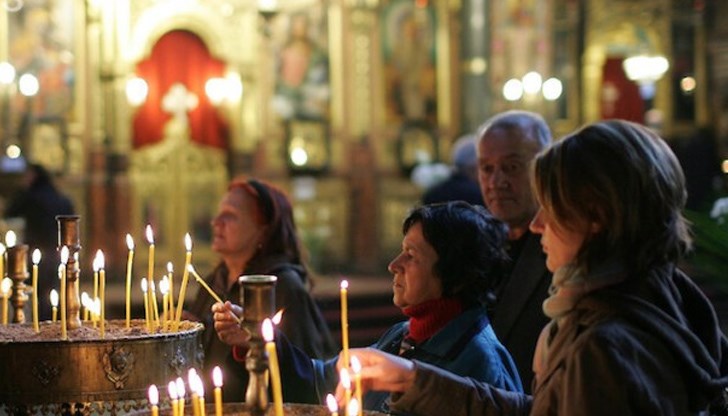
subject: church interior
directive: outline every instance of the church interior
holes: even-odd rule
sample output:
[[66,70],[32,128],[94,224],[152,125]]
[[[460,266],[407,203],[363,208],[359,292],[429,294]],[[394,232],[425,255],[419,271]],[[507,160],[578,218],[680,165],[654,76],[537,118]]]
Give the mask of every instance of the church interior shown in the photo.
[[[651,125],[676,148],[693,180],[692,209],[706,211],[725,188],[721,161],[728,158],[728,3],[719,0],[23,0],[2,0],[0,12],[0,196],[5,204],[18,189],[20,165],[31,161],[43,165],[80,213],[84,253],[107,252],[110,282],[121,281],[127,252],[126,233],[143,246],[146,224],[154,229],[158,259],[180,265],[185,254],[184,235],[192,235],[196,268],[208,271],[217,259],[210,248],[210,221],[230,179],[242,175],[271,181],[288,191],[311,268],[321,275],[387,276],[387,263],[400,250],[402,218],[420,199],[424,190],[412,174],[416,167],[449,162],[451,144],[499,111],[520,108],[542,113],[557,138],[592,120],[622,118]],[[146,262],[144,250],[138,250],[138,262]],[[15,226],[7,219],[3,232]],[[91,253],[80,260],[91,265]]]

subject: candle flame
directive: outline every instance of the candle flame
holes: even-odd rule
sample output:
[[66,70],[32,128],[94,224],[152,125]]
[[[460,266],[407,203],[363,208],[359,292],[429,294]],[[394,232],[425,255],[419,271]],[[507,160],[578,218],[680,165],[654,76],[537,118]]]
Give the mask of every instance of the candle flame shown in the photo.
[[266,342],[270,342],[274,340],[273,333],[273,326],[272,321],[268,318],[267,318],[263,321],[262,326],[262,333],[263,337]]
[[223,377],[222,372],[219,366],[215,366],[213,369],[212,375],[213,381],[214,386],[219,388],[222,387],[223,383]]
[[100,299],[98,297],[94,299],[93,304],[93,310],[94,314],[99,315],[100,315],[101,306]]
[[81,295],[81,303],[83,307],[90,309],[89,307],[90,305],[91,300],[90,297],[87,292],[83,291]]
[[128,249],[128,250],[133,251],[135,247],[134,241],[132,237],[128,232],[126,235],[126,242]]
[[60,254],[61,263],[64,265],[66,265],[68,261],[69,257],[69,250],[67,246],[63,246],[61,249]]
[[173,266],[172,262],[168,262],[167,265],[167,271],[169,274],[173,273]]
[[144,293],[146,293],[148,290],[148,283],[146,277],[143,277],[141,280],[141,288]]
[[360,373],[362,368],[361,364],[357,357],[356,356],[352,356],[350,360],[350,364],[353,371],[355,375]]
[[157,388],[156,385],[152,384],[149,388],[148,393],[149,398],[149,402],[152,406],[156,406],[158,404],[159,398],[159,393]]
[[356,398],[352,398],[347,407],[347,410],[348,416],[357,416],[359,412],[359,403],[357,399]]
[[188,384],[192,392],[196,392],[194,385],[197,375],[198,377],[197,372],[195,368],[190,368],[188,371]]
[[177,390],[177,386],[175,382],[176,381],[170,381],[168,384],[168,394],[171,400],[176,401],[174,400],[178,400]]
[[351,388],[351,378],[347,369],[345,368],[341,368],[340,373],[340,381],[345,390],[350,390]]
[[182,378],[178,377],[175,382],[176,384],[177,390],[177,394],[178,398],[180,398],[184,399],[186,392],[184,382]]
[[340,288],[343,290],[349,289],[348,288],[349,284],[347,280],[342,280],[340,284]]
[[100,270],[105,268],[105,260],[103,252],[99,249],[98,251],[97,249],[96,256],[98,269]]
[[11,230],[8,230],[6,234],[5,239],[7,247],[11,247],[15,246],[17,241],[17,237],[15,232]]
[[6,246],[2,243],[0,241],[0,255],[3,255],[4,254],[6,250]]
[[185,247],[187,252],[190,252],[192,249],[192,241],[191,237],[189,233],[186,233],[184,239]]
[[50,300],[52,307],[57,307],[59,300],[59,296],[58,292],[54,289],[52,289],[50,293]]
[[278,325],[279,325],[282,319],[282,314],[283,316],[284,309],[280,309],[271,319],[273,324],[277,326]]
[[167,294],[169,291],[169,281],[167,276],[164,276],[160,282],[159,284],[160,292],[163,296]]
[[32,261],[34,265],[38,265],[41,259],[41,254],[40,250],[36,248],[34,250],[32,254]]
[[149,244],[154,244],[154,237],[151,225],[148,224],[146,227],[146,237]]
[[10,293],[10,291],[12,287],[12,281],[11,279],[6,277],[6,278],[2,279],[2,281],[0,284],[0,290],[2,293],[3,297],[8,297]]
[[327,406],[330,412],[336,412],[338,409],[338,404],[334,396],[334,395],[329,393],[328,395],[327,393],[326,400]]

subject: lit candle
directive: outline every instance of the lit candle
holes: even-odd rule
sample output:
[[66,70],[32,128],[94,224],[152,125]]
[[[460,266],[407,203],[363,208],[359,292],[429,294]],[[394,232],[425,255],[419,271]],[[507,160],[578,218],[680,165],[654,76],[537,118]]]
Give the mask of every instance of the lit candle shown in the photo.
[[349,347],[348,324],[348,301],[347,297],[348,287],[348,280],[342,280],[340,284],[341,312],[342,347],[342,351],[344,368],[348,369],[350,364],[349,359]]
[[340,383],[344,389],[345,395],[345,409],[347,408],[351,400],[351,379],[347,368],[340,368]]
[[105,337],[105,283],[106,279],[105,270],[105,260],[102,250],[97,250],[99,272],[100,312],[100,322],[101,338],[104,339]]
[[160,291],[162,295],[163,303],[163,312],[161,317],[163,330],[166,331],[168,324],[168,319],[169,293],[169,281],[167,276],[164,276],[159,285],[160,287]]
[[284,309],[280,309],[271,319],[273,324],[277,326],[281,322]]
[[6,277],[1,280],[0,286],[0,290],[2,293],[2,324],[6,326],[8,325],[8,301],[10,293],[12,286],[12,280]]
[[158,329],[160,325],[158,305],[156,293],[156,286],[154,281],[150,281],[150,288],[149,286],[150,293],[151,309],[150,313],[152,314],[153,322],[153,327]]
[[349,403],[347,407],[347,416],[356,416],[359,414],[361,406],[359,405],[359,401],[355,398],[349,402]]
[[33,325],[36,333],[39,333],[39,327],[38,304],[38,265],[41,259],[41,254],[40,250],[36,248],[32,254],[32,291],[33,289],[32,302]]
[[192,241],[188,232],[185,236],[185,243],[186,249],[185,266],[183,270],[183,274],[181,283],[179,291],[178,301],[176,307],[176,312],[174,330],[177,330],[181,321],[181,317],[189,276],[189,269],[188,269],[191,264],[191,257]]
[[144,302],[145,318],[147,329],[150,333],[152,330],[150,318],[149,304],[148,289],[148,284],[147,279],[143,277],[141,281],[141,290],[142,288]]
[[148,393],[149,401],[151,408],[151,416],[159,416],[159,411],[158,407],[159,393],[157,388],[154,384],[149,387]]
[[184,416],[185,404],[185,396],[186,394],[184,382],[182,378],[178,377],[176,380],[177,393],[179,402],[178,401],[179,416]]
[[5,263],[6,247],[4,244],[0,243],[0,279],[2,279],[5,275]]
[[10,230],[6,232],[5,238],[6,246],[9,248],[14,246],[16,245],[17,237],[14,231]]
[[[99,278],[100,262],[101,250],[97,250],[94,259],[92,263],[93,273],[93,287],[92,298],[94,301],[99,298]],[[94,327],[96,327],[95,320],[94,321]]]
[[[356,356],[351,356],[351,367],[354,374],[355,390],[355,396],[358,403],[362,403],[362,388],[361,371],[362,367],[359,360]],[[362,406],[359,406],[358,416],[362,416]]]
[[276,347],[274,340],[273,325],[270,319],[266,318],[262,324],[262,334],[265,341],[266,341],[265,348],[268,355],[269,363],[269,371],[271,380],[275,413],[275,416],[283,416],[282,393],[280,373]]
[[170,400],[170,406],[172,410],[172,416],[178,416],[179,412],[178,407],[178,402],[177,387],[175,381],[170,381],[168,384],[168,393]]
[[167,274],[169,282],[168,281],[169,287],[168,285],[169,297],[169,305],[168,309],[170,316],[166,318],[168,322],[172,320],[171,314],[172,315],[174,311],[174,294],[173,271],[173,266],[172,262],[167,262]]
[[67,340],[66,299],[67,293],[66,281],[67,277],[66,269],[69,258],[69,250],[67,246],[63,246],[60,253],[61,261],[61,265],[60,270],[61,274],[60,301],[61,329],[61,340]]
[[52,308],[52,322],[55,322],[57,318],[57,312],[58,306],[59,296],[58,292],[54,289],[53,288],[50,292],[50,301]]
[[223,416],[222,403],[222,391],[223,379],[222,372],[219,366],[215,366],[213,370],[212,375],[214,387],[215,414],[217,416]]
[[338,405],[336,400],[333,394],[327,394],[326,399],[327,406],[331,414],[331,416],[338,416]]
[[131,281],[132,271],[134,252],[134,242],[130,234],[126,233],[126,241],[128,249],[128,254],[126,274],[126,327],[130,329],[131,309]]
[[[149,283],[149,287],[152,288],[154,285],[154,258],[155,250],[154,237],[151,226],[149,223],[146,227],[146,237],[149,244],[148,272],[147,278]],[[151,290],[147,292],[148,300],[151,309],[152,302],[151,299],[152,294]],[[153,314],[153,310],[150,310],[150,315]],[[155,321],[151,315],[152,321]]]
[[191,399],[190,399],[193,412],[193,416],[200,416],[198,387],[197,386],[198,376],[196,370],[192,367],[188,372],[188,384],[190,389]]
[[198,395],[198,399],[200,416],[205,416],[206,414],[205,407],[205,403],[204,384],[199,376],[197,376],[197,383],[196,381]]
[[92,302],[87,292],[82,292],[81,297],[81,303],[84,309],[84,321],[88,321],[90,317],[91,307],[91,302]]

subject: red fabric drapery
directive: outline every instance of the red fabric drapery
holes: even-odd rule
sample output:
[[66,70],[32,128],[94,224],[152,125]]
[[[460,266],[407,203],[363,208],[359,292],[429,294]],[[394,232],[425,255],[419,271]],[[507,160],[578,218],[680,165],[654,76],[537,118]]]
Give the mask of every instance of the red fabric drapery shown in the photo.
[[190,93],[194,93],[198,98],[198,107],[188,112],[191,138],[194,142],[223,149],[227,148],[228,138],[228,127],[205,95],[205,83],[210,77],[223,77],[224,63],[212,57],[202,40],[196,34],[182,30],[174,30],[163,35],[154,46],[150,57],[137,65],[136,74],[147,82],[149,89],[146,101],[136,112],[133,122],[133,145],[135,149],[161,141],[164,135],[163,131],[165,123],[173,117],[162,109],[162,100],[174,83],[182,83]]
[[600,99],[601,115],[601,119],[612,119],[617,118],[643,123],[644,105],[637,84],[628,79],[623,69],[623,57],[610,57],[606,59],[603,67],[601,95]]

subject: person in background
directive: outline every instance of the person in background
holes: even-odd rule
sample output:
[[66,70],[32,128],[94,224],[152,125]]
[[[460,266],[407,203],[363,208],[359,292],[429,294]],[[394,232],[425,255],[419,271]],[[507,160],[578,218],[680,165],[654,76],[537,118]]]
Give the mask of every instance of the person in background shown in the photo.
[[475,136],[471,134],[460,137],[453,145],[452,154],[452,171],[447,179],[433,186],[425,192],[422,198],[423,204],[461,200],[474,205],[483,205],[483,201],[478,184],[478,163]]
[[[393,302],[409,319],[392,327],[373,345],[374,349],[429,363],[457,374],[493,384],[510,391],[522,391],[517,371],[507,350],[502,346],[493,332],[486,313],[486,306],[492,298],[492,290],[500,278],[508,258],[503,248],[506,232],[504,224],[493,217],[482,207],[456,201],[447,203],[428,205],[415,208],[404,221],[402,251],[388,266],[393,276]],[[302,357],[291,350],[281,338],[276,337],[283,376],[283,393],[285,401],[295,401],[291,396],[309,403],[316,403],[335,390],[339,377],[337,367],[342,365],[341,356],[325,361]],[[248,340],[229,313],[231,305],[218,303],[215,307],[215,326],[221,338],[232,345],[243,345]],[[363,398],[364,409],[389,413],[387,401],[388,393],[372,391]],[[311,397],[301,399],[300,390],[308,390]],[[297,375],[291,369],[299,370]]]
[[539,208],[529,185],[528,166],[536,155],[551,144],[551,134],[545,121],[539,114],[523,111],[508,111],[494,116],[483,124],[478,133],[478,176],[481,192],[487,208],[493,215],[508,224],[508,252],[513,262],[509,274],[496,291],[496,301],[491,310],[491,321],[495,332],[514,358],[526,392],[530,392],[533,376],[531,365],[537,338],[542,328],[548,321],[542,310],[542,303],[547,295],[552,276],[547,269],[538,236],[529,231],[529,224]]
[[543,310],[551,320],[541,333],[532,363],[536,374],[532,396],[505,391],[489,385],[448,373],[424,363],[388,356],[378,351],[352,350],[363,364],[362,376],[368,388],[393,391],[392,409],[424,415],[460,414],[475,415],[705,415],[728,414],[725,392],[728,385],[728,344],[710,302],[689,277],[676,267],[679,259],[691,246],[689,225],[682,214],[687,198],[684,173],[668,145],[649,128],[626,121],[612,120],[589,125],[559,141],[536,158],[530,179],[541,208],[529,227],[540,236],[548,267],[554,274],[549,298],[543,303]]
[[75,211],[71,200],[57,189],[54,184],[50,174],[41,164],[29,163],[21,179],[21,191],[11,200],[4,213],[4,218],[21,218],[25,221],[23,242],[29,245],[30,254],[36,248],[40,249],[43,262],[39,265],[38,280],[39,320],[50,320],[52,312],[49,297],[50,290],[57,287],[58,278],[56,265],[61,261],[57,251],[58,240],[56,215],[73,215]]
[[[213,238],[212,249],[221,256],[221,261],[205,280],[212,289],[224,300],[239,303],[241,290],[238,280],[239,276],[249,274],[268,274],[277,276],[276,289],[276,310],[284,310],[283,319],[279,327],[292,343],[313,357],[326,357],[337,350],[321,313],[310,293],[311,280],[303,261],[301,249],[294,222],[292,207],[286,195],[278,188],[259,179],[235,179],[229,184],[228,191],[220,203],[217,214],[212,221]],[[247,380],[247,373],[227,370],[233,361],[231,348],[219,340],[214,329],[212,306],[216,301],[201,287],[184,317],[204,323],[203,344],[205,355],[204,370],[209,374],[216,365],[226,369],[225,401],[243,401]],[[213,392],[212,388],[206,388],[205,392]]]

